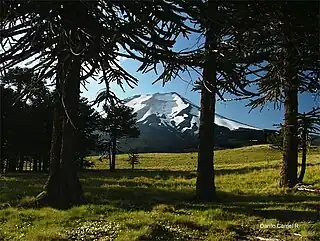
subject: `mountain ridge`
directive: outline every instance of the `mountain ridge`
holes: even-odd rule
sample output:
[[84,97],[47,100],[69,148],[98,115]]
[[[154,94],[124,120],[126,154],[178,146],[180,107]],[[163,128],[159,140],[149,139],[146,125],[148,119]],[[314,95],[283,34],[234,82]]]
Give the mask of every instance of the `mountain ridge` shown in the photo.
[[[152,113],[152,109],[158,109],[153,105],[157,105],[164,104],[159,102],[161,102],[167,98],[167,102],[176,102],[174,106],[170,108],[178,107],[180,101],[180,105],[184,105],[179,108],[180,111],[175,111],[178,113],[173,113],[169,114],[167,110],[166,114],[170,116],[171,119],[178,119],[181,121],[183,121],[179,114],[185,114],[197,117],[197,119],[191,120],[192,123],[199,122],[200,112],[200,107],[190,101],[176,92],[171,92],[161,93],[157,92],[152,94],[137,95],[127,98],[123,100],[126,105],[133,108],[137,115],[137,122],[140,122],[146,119],[148,115],[155,114],[155,113]],[[219,114],[215,114],[215,122],[217,125],[224,126],[232,130],[234,129],[245,128],[250,129],[263,130],[262,129],[252,126],[230,118],[225,117]],[[153,98],[152,103],[148,103],[148,100],[152,100]],[[188,112],[186,108],[190,108],[189,113],[185,113]],[[159,114],[159,109],[154,111]],[[150,110],[145,111],[147,106]],[[142,113],[145,115],[142,117]],[[154,101],[159,101],[155,103]]]
[[[129,149],[135,149],[141,152],[171,152],[187,150],[196,150],[199,141],[198,138],[200,118],[200,108],[189,100],[175,92],[158,93],[134,95],[123,100],[124,104],[132,108],[137,115],[137,123],[141,134],[139,138],[135,139],[128,138],[121,141],[121,145],[126,152]],[[259,143],[264,142],[265,138],[265,134],[263,130],[217,114],[215,116],[215,136],[216,146],[221,147],[234,147],[246,145],[253,140]]]

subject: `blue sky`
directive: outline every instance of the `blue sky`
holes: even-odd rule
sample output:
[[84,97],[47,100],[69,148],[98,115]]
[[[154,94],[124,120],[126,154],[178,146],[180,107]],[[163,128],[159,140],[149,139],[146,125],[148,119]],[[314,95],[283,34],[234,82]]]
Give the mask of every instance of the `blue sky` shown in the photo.
[[[127,69],[127,70],[140,80],[138,86],[133,89],[125,85],[125,93],[115,84],[110,85],[112,89],[117,94],[119,98],[124,99],[124,98],[139,94],[147,94],[159,92],[176,92],[188,99],[200,107],[200,93],[192,91],[191,92],[192,86],[180,79],[175,79],[168,83],[163,87],[161,82],[152,85],[152,81],[156,79],[156,75],[150,73],[146,74],[142,74],[135,72],[140,63],[128,59],[121,61],[121,65]],[[269,104],[261,112],[259,108],[254,110],[249,113],[250,108],[245,106],[249,101],[243,100],[244,101],[217,102],[216,107],[216,113],[229,118],[251,125],[261,128],[269,128],[274,129],[273,124],[282,122],[283,118],[283,107],[280,111],[273,108],[273,104]],[[88,91],[82,90],[84,96],[93,101],[99,90],[104,89],[104,84],[99,85],[92,79],[87,86]],[[305,94],[300,96],[299,101],[299,112],[310,110],[315,104],[312,96]],[[196,80],[197,76],[193,75],[194,79],[192,80]]]
[[[139,80],[138,86],[133,89],[125,85],[125,93],[115,84],[110,85],[112,89],[121,99],[140,94],[149,94],[159,92],[176,92],[188,99],[200,107],[200,93],[191,91],[192,85],[188,84],[189,81],[196,81],[198,77],[195,73],[191,75],[192,79],[187,75],[183,75],[184,81],[178,78],[169,82],[163,87],[161,82],[152,85],[152,83],[157,77],[155,74],[150,72],[146,74],[137,73],[137,70],[140,65],[139,62],[129,59],[120,59],[120,65]],[[283,109],[283,106],[281,110],[275,110],[272,104],[267,105],[261,112],[259,108],[254,110],[249,113],[250,108],[245,106],[249,101],[243,100],[244,101],[221,102],[217,102],[216,107],[216,113],[221,115],[256,127],[263,128],[274,129],[273,124],[282,123],[284,114]],[[93,100],[97,94],[98,91],[105,87],[103,84],[99,85],[94,80],[90,80],[90,82],[87,86],[88,91],[82,88],[83,96],[87,97],[89,100]],[[304,94],[299,97],[299,111],[302,112],[311,110],[314,105],[316,104],[313,99],[309,94]],[[176,49],[181,49],[193,46],[197,41],[198,36],[192,35],[189,40],[183,39],[182,38],[178,39]],[[203,40],[199,42],[202,44]]]

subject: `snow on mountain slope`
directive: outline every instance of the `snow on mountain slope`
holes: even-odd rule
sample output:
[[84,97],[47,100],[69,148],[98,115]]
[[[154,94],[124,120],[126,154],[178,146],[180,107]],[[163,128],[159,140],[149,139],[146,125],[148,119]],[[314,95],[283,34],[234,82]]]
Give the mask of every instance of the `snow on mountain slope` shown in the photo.
[[146,100],[150,99],[153,96],[149,95],[142,95],[144,96],[139,96],[135,98],[130,101],[130,104],[127,105],[131,107],[135,110],[133,111],[136,112],[145,107],[146,105],[142,103]]
[[[124,100],[125,105],[133,108],[135,113],[137,113],[137,122],[150,125],[154,125],[166,127],[171,127],[179,130],[184,133],[187,130],[192,130],[192,132],[197,133],[199,128],[200,108],[178,94],[174,92],[168,93],[159,93],[143,95],[137,95]],[[215,116],[215,124],[225,127],[231,130],[242,128],[258,130],[262,130],[261,129],[232,120],[217,114]]]
[[238,128],[243,128],[257,130],[261,130],[261,129],[248,125],[245,124],[234,120],[229,119],[218,114],[216,114],[215,117],[215,124],[229,128],[231,130],[240,129]]

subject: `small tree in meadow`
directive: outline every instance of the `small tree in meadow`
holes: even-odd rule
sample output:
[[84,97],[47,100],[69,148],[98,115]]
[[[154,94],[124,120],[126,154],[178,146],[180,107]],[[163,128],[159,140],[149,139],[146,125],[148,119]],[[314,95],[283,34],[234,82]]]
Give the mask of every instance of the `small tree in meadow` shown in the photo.
[[133,108],[128,107],[122,104],[118,105],[108,106],[103,106],[104,112],[105,110],[106,115],[103,119],[103,126],[106,128],[102,131],[109,136],[108,151],[110,157],[111,155],[110,166],[110,170],[113,171],[115,170],[115,162],[116,154],[119,149],[117,144],[119,139],[123,137],[127,137],[136,138],[140,136],[140,131],[137,125],[136,120],[136,113],[133,112]]
[[131,149],[128,154],[128,160],[127,160],[131,166],[132,168],[133,170],[134,168],[134,166],[138,164],[140,164],[139,156],[135,151]]

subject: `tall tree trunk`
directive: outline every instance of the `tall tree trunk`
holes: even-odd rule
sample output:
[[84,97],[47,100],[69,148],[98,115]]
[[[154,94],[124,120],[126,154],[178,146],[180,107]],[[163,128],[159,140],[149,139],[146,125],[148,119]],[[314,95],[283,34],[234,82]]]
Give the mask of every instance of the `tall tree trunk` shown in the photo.
[[301,183],[303,182],[303,180],[306,170],[306,166],[307,150],[307,129],[305,128],[304,127],[301,140],[302,142],[302,160],[300,174],[298,178],[298,182]]
[[82,157],[79,159],[79,169],[82,170],[84,169],[84,161]]
[[64,198],[63,203],[63,207],[67,207],[71,205],[76,205],[83,204],[84,200],[82,186],[80,182],[77,174],[76,151],[76,139],[78,112],[78,107],[80,95],[80,69],[81,65],[80,58],[75,56],[71,65],[71,69],[69,70],[69,74],[63,86],[63,102],[65,110],[63,125],[61,156],[61,180],[60,184]]
[[116,138],[114,135],[112,138],[112,143],[111,158],[111,162],[110,171],[114,171],[115,170],[115,166],[116,152]]
[[41,161],[37,159],[37,155],[33,157],[33,166],[32,170],[33,172],[37,172],[38,170],[38,161]]
[[79,75],[80,71],[80,59],[77,57],[73,57],[73,61],[69,63],[70,65],[67,72],[67,75],[61,84],[63,85],[61,98],[57,104],[55,109],[52,141],[50,163],[50,174],[47,183],[45,187],[46,191],[46,203],[53,207],[63,209],[68,208],[74,205],[79,205],[84,203],[83,190],[77,174],[76,155],[75,156],[76,146],[76,137],[75,139],[78,111],[77,113],[79,99],[80,87]]
[[285,77],[284,84],[284,95],[285,99],[284,104],[285,114],[284,118],[285,120],[283,136],[283,161],[280,176],[280,187],[287,187],[291,188],[297,184],[298,160],[298,125],[297,121],[298,107],[298,89],[299,81],[297,73],[295,60],[298,56],[295,48],[292,42],[290,28],[290,20],[287,20],[284,26],[284,41],[285,45],[284,64]]
[[280,187],[293,187],[297,182],[298,153],[297,127],[297,102],[298,104],[297,95],[297,89],[288,88],[292,89],[285,93],[286,97],[285,98],[285,120],[283,142],[283,161],[281,170]]
[[4,173],[4,164],[5,160],[0,154],[0,173]]
[[44,191],[38,195],[39,201],[44,204],[54,207],[57,207],[59,204],[59,196],[60,194],[58,186],[59,179],[60,163],[60,156],[62,137],[62,127],[63,113],[63,109],[61,101],[62,90],[61,71],[62,73],[61,61],[59,60],[57,69],[56,84],[56,90],[54,103],[53,116],[53,122],[51,144],[50,152],[49,169],[49,175],[46,183],[44,187]]
[[48,172],[49,157],[49,156],[46,152],[43,156],[43,160],[42,169],[43,172]]
[[39,158],[38,168],[38,172],[41,172],[42,171],[43,163],[43,155],[40,155]]
[[59,93],[57,101],[54,110],[52,137],[51,151],[50,156],[50,172],[49,177],[45,186],[45,191],[44,195],[39,195],[39,199],[42,199],[43,203],[53,207],[63,209],[68,208],[74,205],[79,205],[84,203],[83,190],[77,174],[76,158],[75,154],[76,130],[75,128],[77,124],[78,106],[80,90],[80,84],[79,77],[81,64],[79,57],[73,57],[73,59],[64,63],[64,69],[65,75],[60,74],[57,83],[57,89]]
[[10,157],[12,158],[8,158],[8,172],[16,172],[17,162],[17,161],[16,157]]
[[82,187],[77,174],[76,155],[76,131],[78,115],[78,106],[80,94],[80,80],[81,56],[73,55],[69,50],[70,48],[77,47],[76,53],[81,47],[81,43],[76,42],[78,41],[76,35],[77,29],[74,24],[76,16],[72,10],[78,6],[73,3],[66,3],[61,11],[61,20],[62,24],[68,33],[72,34],[72,39],[71,43],[76,43],[75,46],[69,47],[64,36],[61,36],[60,49],[63,51],[58,58],[57,79],[57,87],[59,94],[59,100],[55,107],[51,152],[50,163],[50,172],[48,180],[45,186],[45,190],[44,195],[39,197],[44,203],[56,208],[63,209],[76,205],[84,204],[84,199]]
[[108,148],[108,152],[109,166],[109,167],[111,171],[112,161],[112,150],[111,152],[112,149],[111,144],[112,146],[112,142],[110,140]]
[[19,153],[19,172],[23,172],[24,164],[24,160],[21,156],[21,153]]
[[[214,143],[215,127],[214,123],[215,105],[216,67],[216,53],[211,51],[217,49],[217,33],[215,30],[214,23],[210,21],[207,28],[206,36],[205,49],[210,50],[206,58],[206,59],[203,71],[203,80],[207,87],[202,86],[201,95],[201,108],[200,115],[199,138],[200,139],[198,155],[198,167],[197,172],[196,193],[197,199],[207,201],[213,200],[216,194],[214,176],[214,167],[213,163],[214,153]],[[208,0],[208,8],[214,18],[217,10],[217,2]],[[211,92],[207,89],[208,87]]]

